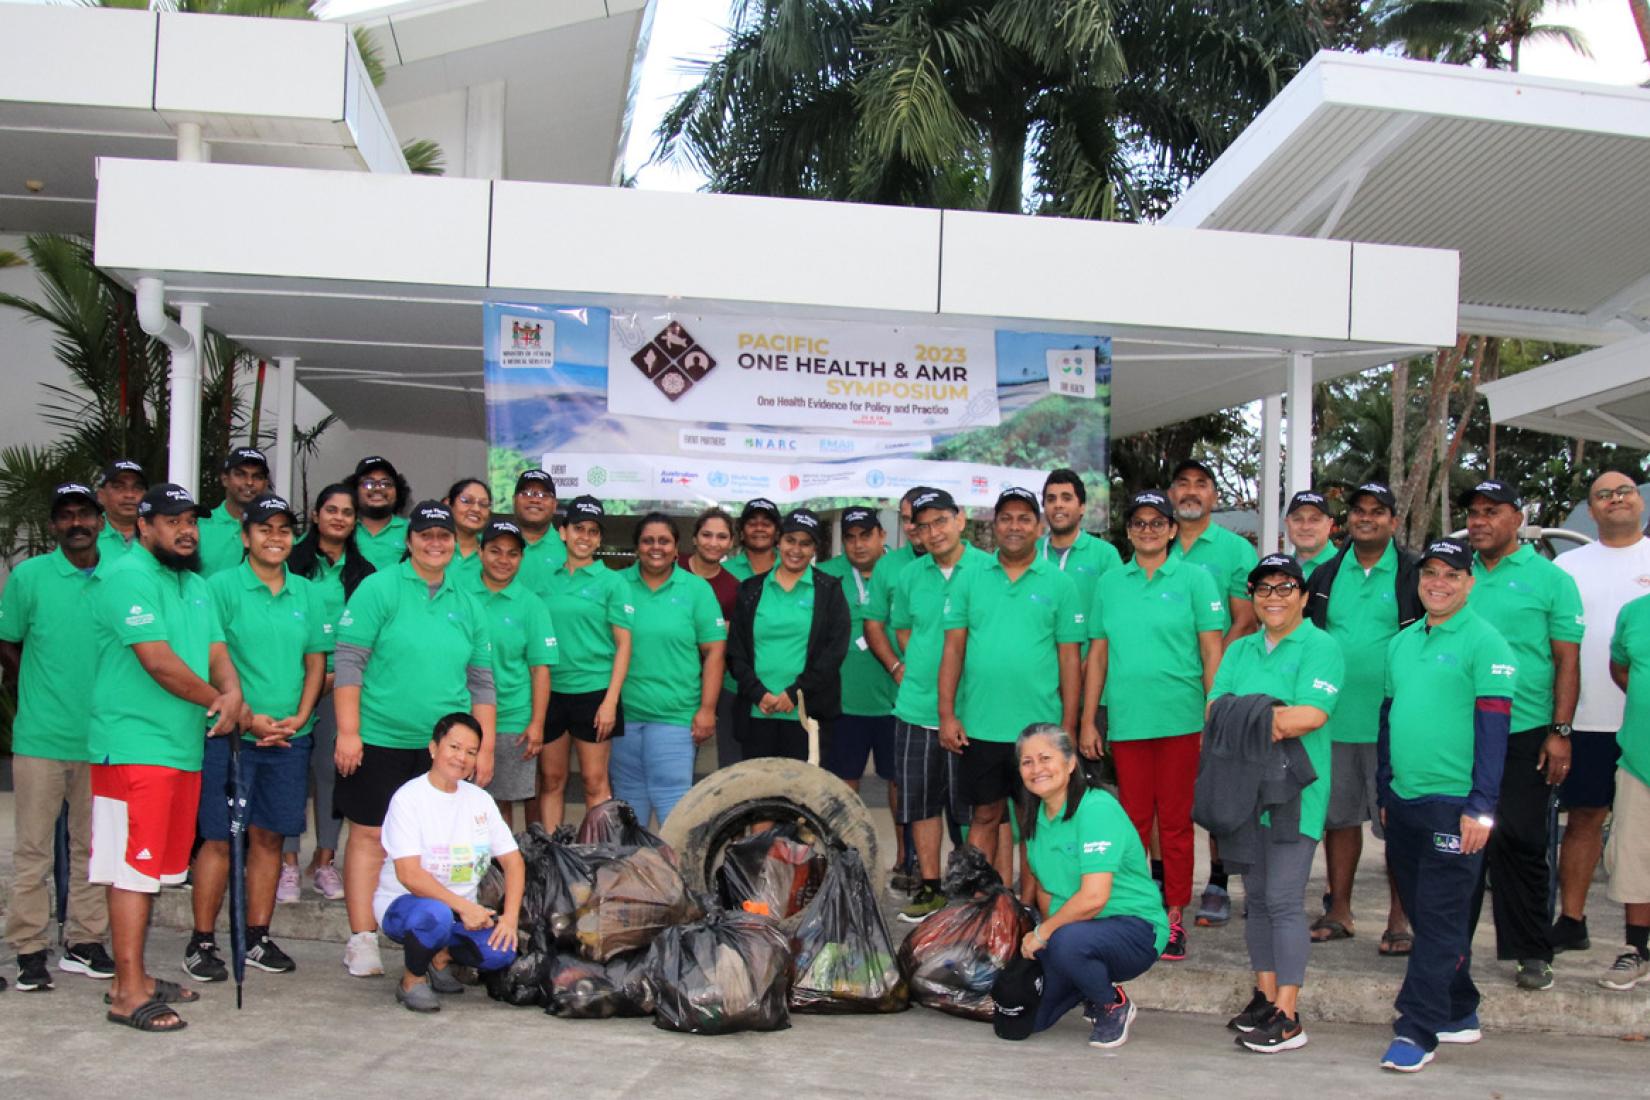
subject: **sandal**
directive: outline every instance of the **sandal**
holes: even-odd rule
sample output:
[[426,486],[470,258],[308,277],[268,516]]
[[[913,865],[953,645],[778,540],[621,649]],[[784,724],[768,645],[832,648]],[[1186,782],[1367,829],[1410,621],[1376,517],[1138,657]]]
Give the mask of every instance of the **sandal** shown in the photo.
[[1411,955],[1413,947],[1413,934],[1409,932],[1399,932],[1385,931],[1381,936],[1378,952],[1382,957],[1402,957]]
[[109,1022],[147,1032],[170,1032],[183,1030],[188,1025],[171,1006],[157,999],[151,999],[142,1003],[128,1016],[123,1016],[111,1011],[105,1014]]
[[[175,982],[157,978],[154,983],[155,987],[150,999],[161,1004],[181,1004],[198,1002],[201,998],[199,993],[190,989],[185,989]],[[105,993],[102,1001],[107,1005],[113,1004],[111,994]]]
[[[1311,937],[1313,943],[1322,943],[1353,938],[1354,932],[1341,922],[1325,917],[1320,918],[1311,925],[1310,932],[1314,933]],[[1321,937],[1315,934],[1321,931],[1329,933]]]

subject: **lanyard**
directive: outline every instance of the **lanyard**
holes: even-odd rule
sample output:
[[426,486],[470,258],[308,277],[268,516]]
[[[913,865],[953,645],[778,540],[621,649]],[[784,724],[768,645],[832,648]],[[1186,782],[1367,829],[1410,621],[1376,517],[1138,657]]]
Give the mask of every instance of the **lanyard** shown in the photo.
[[[1072,545],[1065,548],[1059,551],[1058,564],[1058,568],[1063,572],[1066,566],[1067,560],[1071,551],[1076,546],[1075,540]],[[1051,540],[1045,540],[1043,547],[1043,554],[1044,560],[1050,560],[1050,551],[1053,549]]]
[[858,569],[850,564],[850,573],[856,585],[858,600],[860,604],[866,603],[868,598],[866,584]]

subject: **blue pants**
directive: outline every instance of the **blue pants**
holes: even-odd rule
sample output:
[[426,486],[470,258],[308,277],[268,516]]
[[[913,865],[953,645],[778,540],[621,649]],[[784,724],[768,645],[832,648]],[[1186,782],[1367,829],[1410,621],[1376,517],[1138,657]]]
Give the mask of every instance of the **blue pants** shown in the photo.
[[651,815],[656,814],[660,826],[692,785],[695,750],[690,727],[663,723],[628,721],[624,738],[613,740],[609,771],[613,796],[628,803],[634,810],[640,823],[648,828]]
[[[305,823],[304,813],[312,745],[312,738],[308,734],[290,740],[288,747],[262,747],[243,741],[239,756],[241,776],[248,792],[246,824],[285,836],[302,833]],[[207,738],[203,754],[200,801],[197,816],[197,831],[204,840],[226,841],[230,839],[230,820],[225,790],[228,779],[231,754],[228,736]]]
[[1082,1000],[1103,1007],[1117,1002],[1116,984],[1138,977],[1151,967],[1159,957],[1153,925],[1140,917],[1122,916],[1076,922],[1057,929],[1038,957],[1043,966],[1044,987],[1034,1028],[1035,1032],[1049,1028]]
[[1480,996],[1470,974],[1473,900],[1484,858],[1482,851],[1469,856],[1459,853],[1461,803],[1453,801],[1406,801],[1394,798],[1386,809],[1386,856],[1389,870],[1414,932],[1413,948],[1395,1005],[1400,1017],[1393,1024],[1395,1035],[1410,1039],[1429,1051],[1437,1046],[1437,1033],[1477,1011]]
[[468,930],[448,906],[438,900],[406,894],[398,897],[388,906],[381,923],[382,930],[394,942],[403,945],[406,969],[415,976],[422,977],[427,973],[431,960],[444,948],[449,950],[455,962],[483,971],[504,969],[512,964],[516,957],[515,949],[497,950],[487,942],[492,929]]

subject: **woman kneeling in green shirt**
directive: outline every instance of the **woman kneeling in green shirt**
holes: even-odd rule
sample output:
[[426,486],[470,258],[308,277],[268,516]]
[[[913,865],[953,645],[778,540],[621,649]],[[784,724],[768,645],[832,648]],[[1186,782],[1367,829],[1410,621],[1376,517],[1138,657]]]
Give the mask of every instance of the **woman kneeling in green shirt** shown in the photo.
[[1021,732],[1016,746],[1022,783],[1021,828],[1037,883],[1036,902],[1045,919],[1024,938],[1021,953],[1042,963],[1045,983],[1033,1030],[1046,1030],[1081,1001],[1093,1026],[1089,1044],[1108,1050],[1124,1044],[1137,1009],[1118,983],[1143,975],[1162,953],[1169,931],[1165,911],[1138,834],[1118,801],[1106,791],[1088,787],[1071,736],[1058,725],[1037,723]]

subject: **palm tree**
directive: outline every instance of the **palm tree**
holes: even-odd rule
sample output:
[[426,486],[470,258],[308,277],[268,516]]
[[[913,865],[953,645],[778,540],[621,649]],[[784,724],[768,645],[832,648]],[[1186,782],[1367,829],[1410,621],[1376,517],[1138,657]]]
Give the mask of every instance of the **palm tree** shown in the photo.
[[1561,42],[1584,57],[1592,56],[1583,34],[1573,26],[1541,22],[1548,0],[1378,0],[1373,11],[1381,41],[1402,46],[1411,56],[1457,64],[1481,63],[1486,68],[1518,71],[1524,42],[1548,40]]

